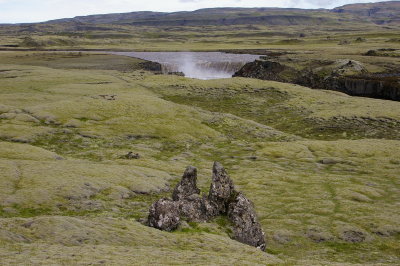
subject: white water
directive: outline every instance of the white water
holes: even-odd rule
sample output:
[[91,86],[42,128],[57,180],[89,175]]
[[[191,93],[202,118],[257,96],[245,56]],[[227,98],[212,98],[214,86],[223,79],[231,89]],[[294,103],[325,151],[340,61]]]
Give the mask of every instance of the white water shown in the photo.
[[183,72],[186,77],[201,79],[210,79],[229,78],[245,64],[260,58],[260,56],[247,54],[231,54],[219,52],[112,52],[115,54],[139,58],[141,59],[160,63],[164,73],[173,72]]

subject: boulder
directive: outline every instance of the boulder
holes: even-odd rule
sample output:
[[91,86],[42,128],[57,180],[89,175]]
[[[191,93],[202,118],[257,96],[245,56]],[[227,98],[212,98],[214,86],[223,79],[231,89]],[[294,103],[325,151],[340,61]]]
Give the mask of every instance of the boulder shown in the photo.
[[125,159],[140,159],[140,157],[141,157],[139,153],[134,153],[130,151],[131,152],[129,152],[125,155],[124,156]]
[[228,216],[229,220],[233,223],[233,238],[238,241],[258,248],[265,252],[266,246],[263,230],[258,222],[252,203],[240,192],[236,195],[235,199],[230,202],[228,210]]
[[345,241],[347,242],[354,243],[360,243],[365,241],[367,237],[365,233],[360,230],[354,229],[349,229],[347,230],[343,230],[340,234],[340,238]]
[[149,211],[148,222],[149,226],[165,231],[172,231],[178,228],[180,221],[180,216],[178,202],[165,198],[163,198],[152,204]]
[[201,222],[205,222],[212,218],[212,212],[209,211],[210,205],[207,198],[205,197],[201,197],[198,195],[194,194],[189,197],[178,201],[179,203],[179,209],[181,216],[185,218],[190,221]]

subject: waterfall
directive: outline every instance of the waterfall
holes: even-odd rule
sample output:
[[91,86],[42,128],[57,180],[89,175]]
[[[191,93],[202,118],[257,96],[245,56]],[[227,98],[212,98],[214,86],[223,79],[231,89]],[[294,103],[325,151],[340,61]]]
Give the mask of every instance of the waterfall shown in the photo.
[[229,78],[243,66],[249,62],[259,59],[259,55],[241,54],[232,54],[217,52],[115,52],[114,54],[129,56],[160,63],[162,66],[162,72],[166,74],[172,72],[183,72],[186,77],[201,79],[208,79]]

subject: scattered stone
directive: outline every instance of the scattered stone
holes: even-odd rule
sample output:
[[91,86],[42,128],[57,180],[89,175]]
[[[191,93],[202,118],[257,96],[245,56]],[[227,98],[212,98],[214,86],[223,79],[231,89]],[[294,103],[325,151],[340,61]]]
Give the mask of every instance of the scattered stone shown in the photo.
[[101,97],[106,100],[112,101],[117,99],[115,97],[118,95],[98,95]]
[[252,203],[242,193],[235,191],[233,182],[221,164],[216,161],[213,166],[212,184],[211,185],[209,195],[200,196],[200,191],[197,187],[197,169],[191,165],[187,167],[180,181],[175,188],[172,195],[172,199],[163,198],[153,204],[150,208],[148,219],[148,225],[165,231],[172,231],[176,229],[181,225],[181,217],[188,221],[205,222],[219,215],[227,215],[233,225],[233,239],[246,244],[251,245],[265,251],[266,245],[263,231],[258,221]]
[[387,237],[395,235],[400,233],[400,227],[396,227],[391,225],[382,225],[384,226],[380,226],[372,230],[373,233],[379,236],[383,237]]
[[126,159],[140,159],[140,157],[141,157],[139,153],[134,153],[130,151],[131,152],[129,152],[123,157]]
[[332,235],[317,228],[308,228],[306,232],[306,236],[313,241],[318,243],[328,241],[333,240],[333,236]]
[[29,228],[34,224],[34,220],[31,220],[27,222],[22,224],[21,226],[26,227],[24,228]]
[[356,243],[364,242],[365,238],[366,240],[366,236],[363,232],[356,230],[346,230],[342,232],[340,238],[345,241],[347,242]]
[[321,164],[331,165],[336,164],[339,162],[331,158],[326,158],[321,160],[318,162]]

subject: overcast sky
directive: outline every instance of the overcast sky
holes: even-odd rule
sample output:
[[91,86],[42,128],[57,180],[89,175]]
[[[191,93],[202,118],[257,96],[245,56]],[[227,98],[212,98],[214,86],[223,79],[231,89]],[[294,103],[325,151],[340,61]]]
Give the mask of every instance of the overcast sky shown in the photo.
[[38,22],[60,18],[65,18],[84,15],[114,13],[138,11],[160,11],[169,12],[173,11],[194,10],[202,8],[215,7],[285,7],[308,8],[331,8],[342,5],[351,3],[370,2],[379,2],[371,0],[340,0],[336,1],[328,0],[230,0],[0,0],[0,23]]

